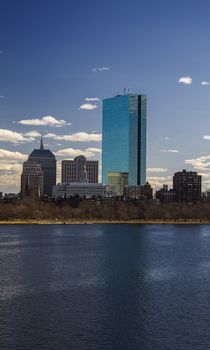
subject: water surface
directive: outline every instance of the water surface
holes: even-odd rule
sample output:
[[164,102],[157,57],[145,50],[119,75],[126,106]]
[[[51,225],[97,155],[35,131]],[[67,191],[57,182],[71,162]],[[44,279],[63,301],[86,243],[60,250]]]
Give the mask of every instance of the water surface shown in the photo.
[[0,350],[7,350],[121,350],[166,350],[179,350],[210,349],[210,226],[200,225],[70,225],[12,226],[0,226]]

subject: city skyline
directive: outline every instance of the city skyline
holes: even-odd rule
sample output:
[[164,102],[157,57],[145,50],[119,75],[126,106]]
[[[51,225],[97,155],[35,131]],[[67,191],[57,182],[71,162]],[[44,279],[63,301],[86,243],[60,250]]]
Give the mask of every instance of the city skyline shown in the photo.
[[[86,4],[71,4],[64,0],[62,6],[56,1],[43,3],[39,1],[29,3],[24,0],[17,4],[9,0],[2,3],[0,27],[0,121],[0,190],[4,192],[18,192],[20,188],[20,176],[23,163],[33,149],[38,147],[41,136],[59,161],[58,173],[60,173],[60,159],[73,158],[83,153],[88,159],[101,159],[101,100],[123,92],[123,87],[130,88],[131,93],[144,93],[148,96],[147,179],[153,187],[160,187],[163,182],[172,185],[172,174],[179,169],[193,170],[203,175],[204,188],[210,187],[210,131],[208,124],[210,113],[210,73],[209,22],[208,15],[210,8],[208,1],[194,2],[189,1],[172,3],[166,1],[154,2],[132,1],[128,4],[122,5],[118,0],[114,3],[110,1],[99,7],[96,1]],[[109,20],[109,29],[106,25],[107,16]]]

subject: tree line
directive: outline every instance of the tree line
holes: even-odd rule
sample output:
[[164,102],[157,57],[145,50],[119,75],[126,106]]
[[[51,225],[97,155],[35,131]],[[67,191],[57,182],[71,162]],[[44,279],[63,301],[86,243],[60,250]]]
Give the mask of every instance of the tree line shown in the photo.
[[157,220],[174,221],[205,220],[210,221],[210,203],[202,203],[194,205],[177,204],[173,203],[165,205],[157,204],[158,203],[128,202],[118,201],[111,203],[106,203],[98,201],[91,201],[87,200],[81,201],[74,201],[70,203],[66,201],[55,203],[51,203],[33,200],[24,200],[11,203],[0,203],[0,221],[23,220],[67,220],[71,221],[106,220],[112,221],[113,220],[125,221],[134,220]]

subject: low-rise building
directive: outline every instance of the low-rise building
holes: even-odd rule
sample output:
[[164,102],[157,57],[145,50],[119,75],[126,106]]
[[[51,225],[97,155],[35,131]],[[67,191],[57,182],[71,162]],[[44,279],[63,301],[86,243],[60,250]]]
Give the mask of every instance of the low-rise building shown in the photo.
[[15,200],[19,198],[19,195],[15,193],[5,193],[4,199],[9,200]]
[[168,185],[163,185],[163,187],[159,190],[156,191],[156,196],[155,196],[158,201],[163,204],[175,202],[175,191],[172,189],[168,189]]
[[108,172],[107,175],[108,185],[113,189],[111,190],[117,194],[115,195],[122,196],[124,193],[124,187],[128,185],[128,173],[126,172]]
[[152,200],[153,198],[153,190],[149,182],[146,182],[146,184],[142,186],[125,186],[124,189],[124,193],[125,197],[133,198],[138,198],[142,200]]
[[106,193],[106,188],[103,184],[99,183],[91,183],[83,182],[85,183],[80,182],[76,183],[61,183],[53,187],[53,198],[69,198],[76,195],[80,197],[81,198],[86,197],[84,198],[99,197],[104,197]]

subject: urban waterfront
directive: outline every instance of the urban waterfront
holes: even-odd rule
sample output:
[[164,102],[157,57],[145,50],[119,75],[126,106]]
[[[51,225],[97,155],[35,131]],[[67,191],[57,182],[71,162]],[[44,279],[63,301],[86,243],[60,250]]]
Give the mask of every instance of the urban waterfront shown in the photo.
[[209,349],[210,339],[209,329],[210,318],[210,226],[206,225],[45,225],[19,226],[1,225],[0,230],[0,350],[46,349],[50,350],[65,349],[83,350],[92,349],[130,349],[158,349],[183,350]]

